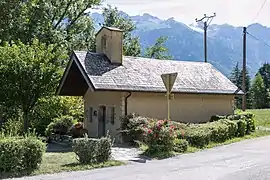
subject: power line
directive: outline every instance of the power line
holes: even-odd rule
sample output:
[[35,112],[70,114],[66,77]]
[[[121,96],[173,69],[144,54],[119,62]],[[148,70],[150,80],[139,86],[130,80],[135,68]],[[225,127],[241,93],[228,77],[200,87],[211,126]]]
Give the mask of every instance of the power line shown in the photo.
[[247,33],[247,34],[256,40],[262,43],[266,46],[270,48],[270,45],[264,41],[255,36],[248,32]]
[[253,23],[255,19],[256,20],[258,17],[261,11],[265,5],[267,1],[268,0],[264,0],[263,4],[262,5],[256,15],[253,19],[252,21]]

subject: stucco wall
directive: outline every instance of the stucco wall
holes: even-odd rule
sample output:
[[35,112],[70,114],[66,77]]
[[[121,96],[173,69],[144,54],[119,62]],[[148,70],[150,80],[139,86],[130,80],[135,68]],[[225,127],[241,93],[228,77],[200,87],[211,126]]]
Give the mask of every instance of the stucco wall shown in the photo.
[[115,123],[113,124],[107,120],[106,121],[106,131],[109,130],[111,134],[111,135],[115,137],[117,133],[118,133],[116,129],[120,128],[120,123],[119,118],[121,115],[122,108],[122,104],[121,93],[113,92],[92,92],[88,90],[84,97],[85,120],[84,123],[85,127],[88,129],[90,138],[91,137],[98,137],[98,116],[93,116],[93,113],[92,116],[92,122],[89,122],[88,115],[87,113],[86,115],[87,109],[92,106],[93,110],[98,112],[99,107],[102,106],[111,107],[115,107],[115,116],[114,114],[115,119]]
[[[171,119],[175,121],[186,122],[205,122],[209,121],[212,115],[225,115],[233,113],[233,102],[234,96],[230,95],[198,95],[176,94],[171,102]],[[115,106],[115,123],[113,124],[106,120],[106,130],[109,130],[112,136],[116,138],[117,142],[120,138],[116,136],[118,133],[117,129],[120,128],[120,122],[119,118],[124,114],[124,100],[127,93],[115,92],[92,92],[88,90],[84,98],[85,102],[85,111],[90,107],[92,107],[94,111],[98,111],[98,107],[103,106],[110,107]],[[153,93],[132,93],[131,97],[128,100],[128,113],[137,113],[142,116],[155,118],[159,119],[163,119],[167,118],[167,100],[165,94]],[[93,116],[92,123],[88,122],[88,119],[85,119],[85,125],[88,130],[91,137],[98,137],[98,116]]]
[[[204,122],[209,121],[212,115],[225,115],[233,113],[233,102],[234,96],[230,95],[194,95],[180,94],[176,94],[171,102],[171,120],[185,122]],[[128,101],[128,112],[136,112],[143,116],[156,118],[161,119],[167,118],[167,99],[165,94],[145,93],[132,93],[132,95]]]

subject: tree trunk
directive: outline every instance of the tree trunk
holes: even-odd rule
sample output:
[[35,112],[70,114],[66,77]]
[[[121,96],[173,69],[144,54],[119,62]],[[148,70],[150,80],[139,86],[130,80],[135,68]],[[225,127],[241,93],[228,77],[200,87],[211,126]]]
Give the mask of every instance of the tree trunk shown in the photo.
[[24,128],[25,134],[28,130],[29,122],[27,121],[29,121],[28,117],[29,119],[28,114],[28,112],[23,112]]

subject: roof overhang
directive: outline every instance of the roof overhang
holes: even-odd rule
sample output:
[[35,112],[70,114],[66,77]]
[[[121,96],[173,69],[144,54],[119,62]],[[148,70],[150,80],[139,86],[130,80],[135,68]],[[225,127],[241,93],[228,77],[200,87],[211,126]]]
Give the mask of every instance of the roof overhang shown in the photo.
[[91,90],[93,87],[93,86],[87,74],[84,70],[81,64],[78,60],[74,52],[70,57],[70,61],[69,61],[64,73],[56,92],[56,95],[63,96],[84,96],[86,92],[89,88],[89,86]]

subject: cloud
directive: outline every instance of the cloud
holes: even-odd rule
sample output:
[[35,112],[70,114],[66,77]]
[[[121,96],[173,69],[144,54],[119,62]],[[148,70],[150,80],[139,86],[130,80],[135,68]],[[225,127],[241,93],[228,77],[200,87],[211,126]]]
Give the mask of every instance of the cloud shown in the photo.
[[261,11],[259,15],[254,22],[251,21],[256,15],[264,1],[265,0],[200,0],[107,0],[106,3],[111,4],[116,6],[120,9],[132,15],[136,15],[145,13],[149,13],[159,17],[165,19],[172,17],[187,24],[194,23],[196,18],[202,17],[206,13],[212,15],[214,11],[217,13],[217,17],[214,19],[213,23],[222,24],[226,23],[238,26],[246,25],[256,22],[269,26],[270,26],[270,0],[267,1],[264,7]]

